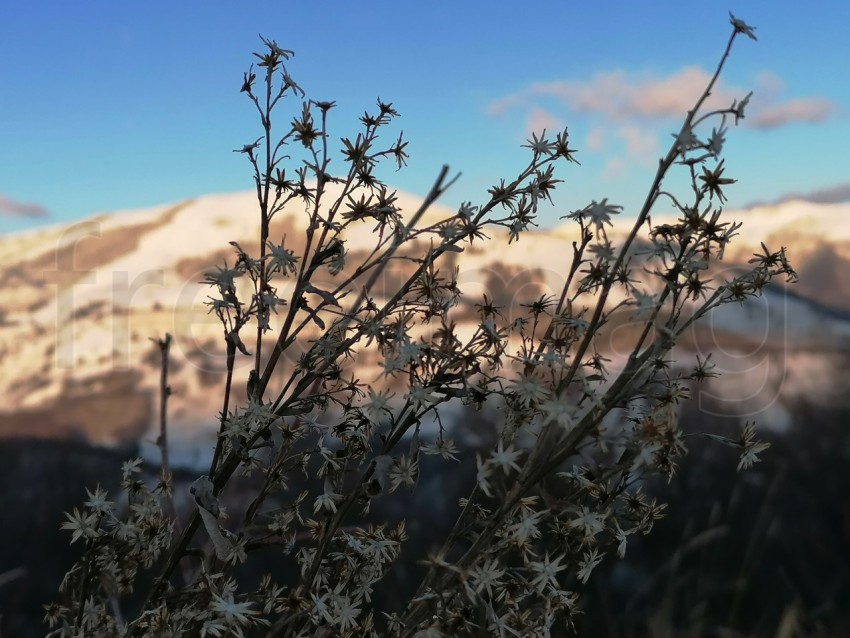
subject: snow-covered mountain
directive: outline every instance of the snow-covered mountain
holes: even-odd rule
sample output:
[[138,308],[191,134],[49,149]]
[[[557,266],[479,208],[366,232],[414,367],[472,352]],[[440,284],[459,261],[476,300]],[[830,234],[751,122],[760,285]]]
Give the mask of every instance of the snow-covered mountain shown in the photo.
[[[112,444],[145,438],[157,421],[159,352],[152,340],[171,332],[175,339],[172,350],[170,415],[171,431],[187,439],[212,433],[223,379],[222,328],[204,305],[210,290],[201,282],[205,272],[234,258],[229,242],[236,241],[249,252],[256,252],[258,219],[254,192],[207,196],[142,210],[122,211],[0,238],[0,435],[79,436],[96,443]],[[744,220],[744,230],[729,248],[726,264],[744,263],[764,240],[769,246],[786,245],[802,280],[795,288],[771,286],[763,299],[745,306],[727,305],[689,335],[676,355],[684,359],[709,350],[725,375],[711,387],[712,403],[732,403],[742,412],[767,414],[782,428],[782,402],[804,393],[826,396],[835,391],[850,340],[850,205],[819,205],[792,200],[778,206],[726,213],[728,219]],[[488,230],[489,239],[454,257],[464,295],[476,301],[484,291],[503,306],[558,291],[571,259],[570,242],[578,237],[574,226],[563,225],[553,229],[530,232],[509,246],[506,234]],[[270,235],[298,253],[305,236],[305,214],[296,207],[281,212],[272,223]],[[370,224],[361,224],[346,236],[349,255],[371,248],[374,237]],[[420,199],[400,192],[397,204],[408,213],[419,208]],[[435,220],[452,215],[449,209],[436,205],[427,214]],[[250,364],[245,357],[240,374],[246,376]]]

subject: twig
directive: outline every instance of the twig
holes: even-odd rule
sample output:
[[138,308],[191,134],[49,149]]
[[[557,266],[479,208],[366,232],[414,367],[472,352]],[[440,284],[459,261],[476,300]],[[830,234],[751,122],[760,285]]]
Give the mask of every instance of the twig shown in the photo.
[[179,523],[171,489],[172,474],[170,467],[167,431],[167,404],[172,391],[168,382],[169,354],[173,336],[167,332],[164,338],[154,340],[160,350],[161,359],[160,380],[160,408],[159,412],[160,422],[160,432],[155,444],[160,448],[161,460],[161,478],[164,495],[170,516],[175,525],[175,529],[179,534]]

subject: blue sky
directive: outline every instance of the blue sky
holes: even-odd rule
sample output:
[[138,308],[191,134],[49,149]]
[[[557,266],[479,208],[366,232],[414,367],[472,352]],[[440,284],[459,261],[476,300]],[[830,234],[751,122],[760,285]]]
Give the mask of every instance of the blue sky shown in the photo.
[[712,72],[730,32],[727,9],[757,28],[758,43],[739,36],[717,94],[724,99],[755,92],[742,125],[730,130],[725,148],[727,173],[740,181],[728,190],[730,207],[775,200],[794,192],[827,201],[850,199],[849,42],[850,2],[744,2],[618,1],[482,2],[287,1],[251,2],[217,1],[71,2],[4,2],[0,22],[0,233],[78,218],[98,212],[148,206],[198,195],[252,188],[251,174],[243,156],[230,152],[260,135],[251,105],[238,89],[262,34],[297,52],[287,68],[312,99],[337,101],[330,127],[336,137],[357,134],[357,117],[380,97],[398,108],[411,157],[407,168],[385,176],[392,186],[422,195],[444,162],[464,174],[443,202],[451,206],[483,199],[489,186],[521,168],[529,151],[520,148],[532,127],[568,126],[582,166],[563,166],[556,208],[541,217],[542,226],[556,223],[558,215],[604,197],[634,210],[681,117],[669,115],[695,95],[706,74]]

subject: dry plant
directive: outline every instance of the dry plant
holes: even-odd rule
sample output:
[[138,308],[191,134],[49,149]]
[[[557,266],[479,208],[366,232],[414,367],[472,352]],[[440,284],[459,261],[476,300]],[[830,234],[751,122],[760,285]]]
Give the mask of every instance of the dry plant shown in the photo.
[[[157,484],[142,481],[139,458],[123,466],[127,505],[121,513],[100,488],[63,525],[86,549],[61,585],[67,601],[47,608],[51,636],[548,636],[571,627],[582,587],[604,556],[624,556],[631,535],[648,533],[665,509],[640,488],[647,475],[673,475],[686,444],[676,414],[691,385],[714,375],[710,361],[699,359],[693,369],[676,368],[666,356],[683,333],[715,307],[756,297],[775,276],[796,277],[783,252],[764,250],[731,277],[714,267],[741,224],[721,220],[724,188],[735,181],[725,176],[721,156],[728,123],[741,121],[750,96],[718,110],[703,109],[738,35],[754,38],[752,27],[731,16],[732,32],[715,73],[676,134],[626,237],[609,237],[612,216],[623,210],[604,199],[565,215],[581,229],[562,291],[514,308],[510,320],[486,296],[477,307],[477,327],[462,336],[453,319],[462,292],[444,258],[485,240],[487,230],[506,229],[510,242],[520,240],[556,187],[555,164],[575,161],[566,130],[553,137],[533,135],[527,145],[531,159],[515,178],[493,185],[482,204],[465,203],[449,218],[426,223],[425,211],[453,183],[444,167],[418,211],[402,216],[393,193],[374,171],[383,159],[402,167],[408,154],[401,134],[382,146],[383,134],[399,114],[383,101],[360,118],[361,132],[340,141],[347,174],[331,175],[328,124],[334,102],[307,100],[285,65],[293,54],[268,39],[241,87],[259,115],[263,135],[241,149],[253,169],[260,215],[259,254],[250,255],[234,242],[235,260],[205,276],[214,291],[208,306],[223,325],[227,367],[217,443],[209,471],[190,489],[197,507],[179,525],[173,512],[163,408],[163,466]],[[404,609],[390,613],[372,608],[372,589],[393,566],[406,538],[404,520],[369,526],[351,524],[387,493],[416,487],[424,454],[475,465],[476,486],[460,503],[456,524],[439,549],[421,557],[425,575]],[[494,448],[476,456],[460,453],[438,416],[448,403],[499,407],[498,438]],[[291,559],[292,571],[280,582],[269,574],[255,587],[240,582],[238,567],[269,546]],[[630,353],[615,371],[599,345],[615,312],[638,327]],[[308,219],[305,248],[297,254],[268,230],[276,214],[298,204]],[[714,437],[739,449],[742,469],[754,463],[763,447],[749,423],[738,437]],[[226,516],[220,499],[240,475],[254,480],[252,500]],[[351,264],[346,244],[347,230],[365,224],[374,232],[374,249]],[[382,385],[356,379],[358,360],[371,351],[382,363]],[[653,225],[649,215],[661,199],[680,213],[675,224]],[[664,190],[664,180],[674,167],[688,174],[691,186],[679,195]],[[282,136],[273,127],[273,114],[294,99],[300,104]],[[387,293],[382,283],[388,269],[401,265],[406,279]],[[246,381],[234,377],[237,357],[250,357],[254,367]],[[247,404],[231,407],[233,383],[247,383]],[[123,601],[131,591],[143,596],[141,607]],[[611,412],[619,416],[620,427],[601,426]],[[297,492],[290,486],[300,474],[308,488]],[[436,417],[438,425],[430,431],[421,424]]]

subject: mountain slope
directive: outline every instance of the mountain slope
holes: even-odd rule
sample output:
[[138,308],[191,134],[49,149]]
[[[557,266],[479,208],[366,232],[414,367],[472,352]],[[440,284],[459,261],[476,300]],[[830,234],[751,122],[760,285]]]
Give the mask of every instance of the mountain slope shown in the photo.
[[[204,305],[210,290],[201,282],[205,272],[234,258],[228,242],[236,241],[250,252],[256,249],[258,222],[254,192],[207,196],[137,211],[124,211],[0,239],[0,273],[5,283],[0,291],[0,435],[81,436],[96,443],[113,444],[143,437],[155,423],[159,365],[153,340],[168,332],[174,335],[170,423],[183,437],[209,436],[219,405],[223,367],[221,327]],[[784,243],[804,279],[792,295],[780,286],[770,288],[765,299],[743,308],[729,305],[686,339],[684,351],[714,350],[734,381],[730,390],[761,384],[764,396],[779,396],[791,369],[827,369],[829,357],[841,356],[850,335],[850,275],[850,206],[791,203],[725,215],[745,222],[744,230],[729,248],[727,264],[744,263],[763,239],[772,246]],[[503,307],[559,291],[571,260],[570,242],[578,236],[574,226],[563,225],[551,230],[530,232],[508,246],[506,233],[487,231],[491,239],[452,256],[459,271],[459,282],[471,306],[485,292]],[[306,215],[297,206],[282,211],[272,222],[270,237],[297,251],[304,245]],[[371,248],[374,237],[370,224],[353,227],[346,238],[351,256]],[[762,359],[778,361],[764,379],[754,374],[751,362]],[[403,212],[415,212],[422,200],[401,192],[397,201]],[[436,205],[427,215],[432,222],[453,212]],[[814,357],[818,364],[788,364],[794,356]],[[238,373],[244,378],[250,365],[245,358]],[[618,226],[611,237],[623,236]]]

